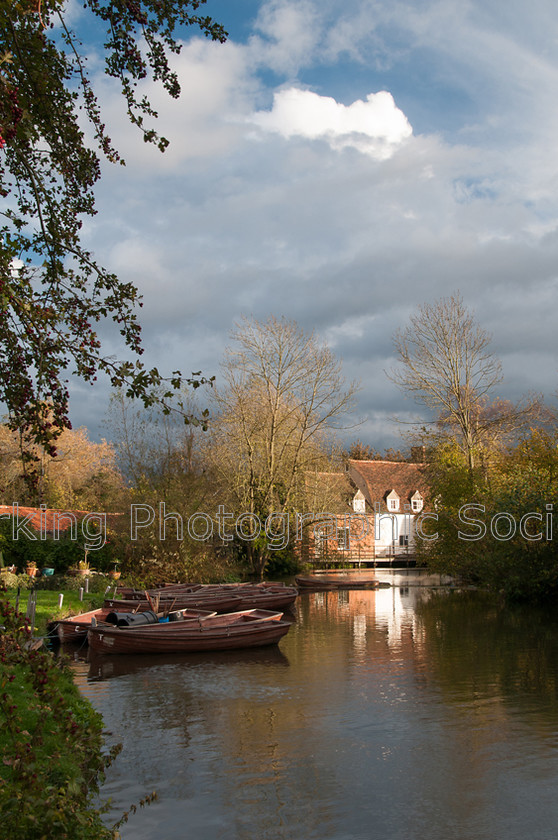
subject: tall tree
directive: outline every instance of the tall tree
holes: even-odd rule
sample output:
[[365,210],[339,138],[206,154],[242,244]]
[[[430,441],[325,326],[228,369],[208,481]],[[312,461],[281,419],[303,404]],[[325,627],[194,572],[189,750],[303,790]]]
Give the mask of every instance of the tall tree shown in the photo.
[[400,367],[392,370],[388,375],[400,388],[437,414],[436,418],[454,429],[467,459],[468,468],[471,473],[475,465],[475,458],[483,428],[481,413],[489,395],[502,379],[501,362],[489,351],[490,335],[476,323],[473,315],[466,307],[461,296],[457,294],[430,304],[424,304],[411,316],[409,325],[394,334],[394,344]]
[[[222,366],[223,384],[215,393],[216,415],[210,423],[208,455],[220,487],[220,495],[232,505],[236,514],[243,513],[256,515],[262,524],[270,514],[291,512],[303,499],[306,471],[328,466],[329,437],[351,405],[356,386],[345,383],[339,362],[328,347],[319,342],[315,335],[306,333],[295,323],[270,317],[265,323],[245,318],[234,332]],[[267,540],[246,541],[246,549],[254,571],[262,576],[270,554]]]
[[[135,311],[139,298],[137,289],[101,267],[79,241],[83,216],[95,214],[93,188],[100,175],[100,154],[112,162],[122,162],[106,131],[78,37],[70,30],[65,0],[4,0],[0,4],[0,192],[2,199],[0,234],[0,399],[8,407],[10,427],[19,431],[29,461],[33,462],[32,444],[40,444],[54,455],[61,430],[69,427],[67,375],[70,370],[88,382],[105,372],[113,385],[124,386],[130,396],[141,398],[148,405],[159,399],[169,411],[174,389],[183,382],[179,371],[167,379],[141,362],[140,330]],[[204,0],[83,0],[85,14],[105,28],[106,73],[120,82],[130,120],[141,130],[144,140],[164,149],[167,144],[145,120],[157,117],[148,100],[137,93],[137,82],[151,75],[175,98],[181,93],[178,80],[169,63],[169,56],[180,51],[179,34],[183,27],[196,26],[211,39],[223,41],[227,35],[219,24],[196,13]],[[103,352],[96,325],[105,319],[114,321],[132,358],[120,362]],[[87,143],[80,125],[84,115],[92,128],[97,145],[96,151]],[[198,384],[197,374],[188,382]]]
[[125,491],[124,481],[116,463],[116,454],[113,446],[104,440],[99,443],[90,441],[85,428],[63,430],[58,440],[57,456],[53,458],[43,448],[36,446],[34,451],[39,469],[39,478],[36,489],[30,490],[22,481],[23,468],[17,433],[12,431],[4,424],[0,424],[0,498],[9,505],[15,501],[32,504],[45,503],[48,507],[59,508],[106,511],[121,508]]
[[[149,507],[154,512],[153,522],[139,528],[135,539],[129,540],[130,526],[127,522],[127,539],[123,549],[124,569],[139,575],[144,580],[188,580],[207,581],[221,579],[228,573],[226,562],[215,554],[210,543],[193,539],[190,535],[188,525],[189,518],[208,508],[211,489],[201,456],[200,438],[206,436],[198,429],[184,425],[176,414],[165,415],[156,405],[146,410],[126,397],[118,389],[111,397],[108,422],[120,466],[129,484],[130,502],[144,506],[140,519],[149,519]],[[192,414],[200,413],[189,394],[184,394],[184,400]],[[161,523],[166,516],[168,521],[161,531]]]
[[509,598],[534,600],[555,599],[558,591],[558,561],[554,541],[555,522],[554,513],[558,507],[558,436],[556,428],[539,426],[521,434],[519,441],[503,452],[492,470],[490,482],[475,481],[473,493],[466,464],[454,441],[448,439],[433,451],[427,474],[432,497],[437,499],[435,521],[425,522],[424,532],[431,538],[417,541],[417,557],[426,563],[432,571],[460,576],[466,580],[504,594]]

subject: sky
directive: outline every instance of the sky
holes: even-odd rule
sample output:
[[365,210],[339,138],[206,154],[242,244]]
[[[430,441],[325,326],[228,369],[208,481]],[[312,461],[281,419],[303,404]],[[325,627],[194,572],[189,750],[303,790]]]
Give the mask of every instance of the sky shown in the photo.
[[[175,63],[184,91],[177,102],[151,82],[143,86],[159,114],[158,130],[171,141],[165,155],[148,145],[128,123],[119,93],[103,76],[93,46],[89,58],[109,133],[128,163],[125,168],[106,163],[96,192],[98,214],[84,224],[84,241],[103,265],[136,284],[144,297],[141,315],[146,363],[163,371],[202,372],[219,380],[219,363],[241,316],[287,318],[328,344],[342,363],[347,381],[359,380],[361,388],[343,439],[360,440],[377,448],[403,445],[399,433],[422,412],[385,374],[395,364],[392,333],[405,326],[418,305],[459,293],[492,338],[491,350],[502,360],[504,378],[497,395],[515,400],[532,390],[553,401],[558,381],[555,328],[558,275],[558,17],[550,0],[483,0],[208,0],[205,10],[230,32],[226,45],[214,44],[191,30],[184,31],[184,48]],[[88,425],[93,436],[110,435],[101,424],[109,400],[107,387],[72,384],[73,425]],[[119,350],[104,333],[108,352]],[[78,28],[81,14],[77,4],[72,8]]]

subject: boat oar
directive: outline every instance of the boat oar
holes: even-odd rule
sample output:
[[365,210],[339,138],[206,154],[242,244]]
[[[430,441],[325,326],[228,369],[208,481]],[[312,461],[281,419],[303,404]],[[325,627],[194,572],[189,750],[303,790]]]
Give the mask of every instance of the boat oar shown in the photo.
[[173,609],[174,606],[177,600],[178,599],[174,598],[168,610],[164,611],[163,612],[163,617],[167,617]]

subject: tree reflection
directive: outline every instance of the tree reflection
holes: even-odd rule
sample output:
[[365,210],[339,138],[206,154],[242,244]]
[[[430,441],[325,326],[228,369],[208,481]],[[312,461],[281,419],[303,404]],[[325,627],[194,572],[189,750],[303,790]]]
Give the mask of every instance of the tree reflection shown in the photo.
[[487,593],[465,591],[446,593],[433,593],[431,598],[416,605],[417,618],[422,626],[430,665],[431,677],[434,673],[447,700],[458,702],[500,697],[503,702],[525,712],[549,714],[553,721],[558,717],[558,618],[548,609],[522,605],[506,606]]

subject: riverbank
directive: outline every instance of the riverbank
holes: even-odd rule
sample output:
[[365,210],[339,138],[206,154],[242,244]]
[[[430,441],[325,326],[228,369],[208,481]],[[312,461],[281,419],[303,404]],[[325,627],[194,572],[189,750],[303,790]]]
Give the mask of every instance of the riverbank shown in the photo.
[[29,840],[40,837],[61,840],[113,840],[120,836],[117,830],[104,826],[101,817],[103,809],[96,806],[95,799],[106,770],[119,750],[117,746],[107,754],[104,749],[103,719],[81,695],[73,682],[72,674],[63,659],[56,658],[45,648],[36,649],[27,622],[4,597],[0,603],[0,704],[0,744],[2,755],[0,766],[0,811],[3,840]]
[[[76,614],[100,607],[103,603],[103,596],[98,594],[87,595],[81,600],[78,592],[65,589],[60,591],[35,590],[36,602],[35,610],[34,633],[39,637],[46,635],[48,622],[55,618],[60,618],[70,614]],[[19,611],[24,617],[27,611],[31,590],[22,590],[19,596]],[[14,608],[18,602],[17,597],[17,590],[6,591],[5,596]],[[62,594],[62,606],[59,606],[60,600]]]

